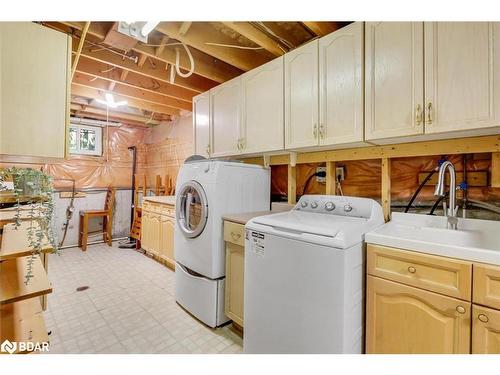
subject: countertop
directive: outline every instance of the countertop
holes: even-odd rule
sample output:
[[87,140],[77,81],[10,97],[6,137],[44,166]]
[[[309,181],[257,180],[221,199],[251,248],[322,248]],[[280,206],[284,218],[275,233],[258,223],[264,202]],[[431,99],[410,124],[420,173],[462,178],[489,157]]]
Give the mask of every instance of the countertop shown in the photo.
[[255,217],[268,215],[285,211],[288,211],[294,207],[291,205],[280,203],[277,204],[273,203],[272,206],[272,210],[251,212],[240,213],[226,214],[222,216],[222,220],[229,221],[244,225],[250,220]]
[[174,196],[148,196],[143,199],[152,202],[170,205],[175,205],[176,199],[176,197]]

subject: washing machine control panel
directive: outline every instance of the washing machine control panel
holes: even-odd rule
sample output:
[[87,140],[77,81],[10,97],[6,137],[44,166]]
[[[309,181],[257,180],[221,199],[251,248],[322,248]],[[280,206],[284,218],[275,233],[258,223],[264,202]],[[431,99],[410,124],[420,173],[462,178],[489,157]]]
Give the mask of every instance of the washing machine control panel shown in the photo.
[[358,217],[370,219],[373,210],[377,210],[381,207],[377,202],[371,199],[365,198],[331,195],[304,195],[299,200],[293,209],[302,211],[333,215]]

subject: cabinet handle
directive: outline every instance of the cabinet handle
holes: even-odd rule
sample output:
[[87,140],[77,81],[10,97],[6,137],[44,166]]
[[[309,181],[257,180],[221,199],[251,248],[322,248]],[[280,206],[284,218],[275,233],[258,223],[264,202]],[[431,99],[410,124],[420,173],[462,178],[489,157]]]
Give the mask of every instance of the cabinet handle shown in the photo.
[[432,124],[432,117],[431,113],[432,109],[432,104],[430,101],[427,106],[427,124]]
[[240,152],[241,150],[241,146],[240,139],[241,141],[240,137],[237,141],[237,148]]
[[241,150],[244,150],[246,145],[246,140],[245,138],[241,138],[240,140],[240,144]]
[[323,123],[320,123],[319,130],[319,135],[322,140],[324,137],[324,127]]
[[314,123],[313,128],[313,135],[316,140],[318,135],[318,130],[317,123]]
[[207,145],[206,150],[207,155],[210,155],[210,145]]
[[416,120],[416,125],[421,125],[422,121],[422,109],[420,104],[418,104],[416,108],[415,116]]
[[236,241],[237,240],[241,237],[241,234],[236,233],[232,232],[230,232],[231,236],[233,239],[234,240]]
[[461,314],[464,314],[466,310],[465,309],[463,306],[460,305],[456,307],[456,311]]
[[408,272],[413,273],[415,273],[416,272],[416,268],[412,266],[409,266],[408,268]]
[[487,323],[489,320],[488,316],[487,316],[484,314],[479,314],[478,317],[479,320],[484,323]]

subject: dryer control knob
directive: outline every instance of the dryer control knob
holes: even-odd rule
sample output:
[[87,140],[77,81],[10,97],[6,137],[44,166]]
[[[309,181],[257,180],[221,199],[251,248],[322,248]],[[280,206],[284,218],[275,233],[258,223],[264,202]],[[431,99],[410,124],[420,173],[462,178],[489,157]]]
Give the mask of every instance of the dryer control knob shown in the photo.
[[347,212],[351,212],[352,210],[352,206],[348,204],[347,203],[344,207],[344,211]]
[[301,207],[303,207],[303,208],[307,207],[308,203],[307,201],[302,201],[301,203]]
[[325,203],[325,210],[329,211],[333,211],[335,208],[336,207],[334,203],[330,201]]
[[316,208],[318,207],[318,203],[317,201],[313,201],[311,204],[311,208],[315,209]]

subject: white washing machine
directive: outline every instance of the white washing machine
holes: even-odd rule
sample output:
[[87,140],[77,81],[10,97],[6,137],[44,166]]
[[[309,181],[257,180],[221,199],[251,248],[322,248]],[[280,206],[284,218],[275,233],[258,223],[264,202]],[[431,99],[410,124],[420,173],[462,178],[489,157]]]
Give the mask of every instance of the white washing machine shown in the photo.
[[212,327],[219,326],[229,320],[224,314],[224,302],[225,252],[224,247],[222,214],[257,211],[270,209],[270,171],[264,167],[236,162],[215,161],[205,160],[185,163],[180,169],[176,186],[176,221],[174,233],[174,245],[176,265],[175,282],[176,299],[179,304],[204,323]]
[[361,353],[363,348],[364,272],[364,234],[384,223],[382,208],[375,200],[363,198],[320,195],[302,196],[292,211],[254,218],[246,224],[244,300],[244,353]]

